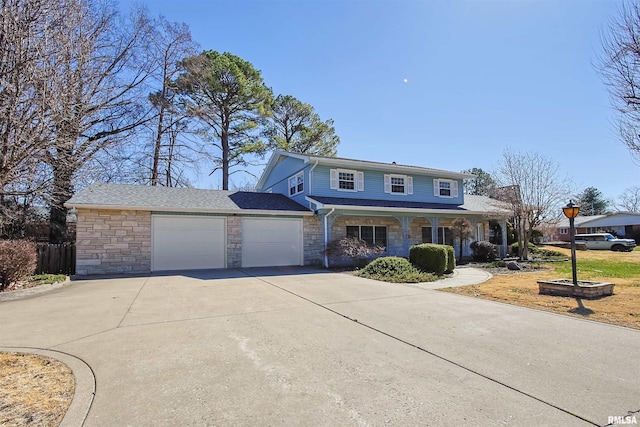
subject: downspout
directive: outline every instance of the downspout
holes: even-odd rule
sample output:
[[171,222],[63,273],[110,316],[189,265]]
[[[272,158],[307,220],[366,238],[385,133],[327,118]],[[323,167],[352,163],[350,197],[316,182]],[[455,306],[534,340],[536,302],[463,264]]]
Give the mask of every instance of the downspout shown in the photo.
[[323,216],[324,238],[324,266],[325,268],[329,268],[328,256],[327,252],[328,238],[328,220],[327,220],[330,215],[334,213],[335,209],[336,208],[332,208],[330,212],[329,212]]
[[[311,196],[313,195],[312,178],[312,173],[316,166],[318,165],[319,161],[317,159],[315,163],[309,171],[309,190],[308,195]],[[309,205],[311,209],[311,202],[309,202]]]

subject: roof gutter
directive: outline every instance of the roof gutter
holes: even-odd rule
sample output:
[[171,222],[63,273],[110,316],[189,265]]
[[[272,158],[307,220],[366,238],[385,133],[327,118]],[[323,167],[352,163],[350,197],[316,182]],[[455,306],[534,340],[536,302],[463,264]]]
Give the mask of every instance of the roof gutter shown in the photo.
[[[312,194],[312,188],[313,190],[312,183],[313,171],[318,164],[319,162],[320,161],[316,159],[316,161],[309,171],[309,194]],[[305,199],[307,199],[306,196]],[[310,203],[311,205],[311,202]]]
[[416,213],[439,214],[445,213],[455,215],[492,215],[507,214],[510,212],[504,211],[479,211],[434,209],[410,208],[387,207],[367,206],[337,205],[322,204],[310,198],[306,198],[307,200],[316,204],[317,209],[330,209],[333,211],[336,209],[340,209],[358,211],[378,211],[394,213],[401,213],[405,212]]

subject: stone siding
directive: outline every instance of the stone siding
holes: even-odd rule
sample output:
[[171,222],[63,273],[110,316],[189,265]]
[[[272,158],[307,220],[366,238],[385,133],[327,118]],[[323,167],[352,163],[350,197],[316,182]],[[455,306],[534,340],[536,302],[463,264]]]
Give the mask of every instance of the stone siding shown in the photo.
[[341,239],[346,236],[346,227],[351,225],[356,226],[360,225],[387,226],[387,249],[385,255],[396,255],[403,256],[404,248],[403,233],[401,224],[397,219],[390,217],[370,217],[340,216],[334,220],[331,230],[331,240]]
[[240,268],[242,263],[242,217],[238,216],[228,216],[227,221],[227,268]]
[[319,216],[316,215],[312,216],[305,216],[303,219],[303,232],[304,254],[304,265],[322,265],[323,259],[324,245],[322,231],[322,222]]
[[76,275],[96,274],[129,273],[149,273],[151,268],[151,213],[147,211],[78,209],[76,248]]
[[423,243],[422,240],[422,227],[431,227],[430,221],[424,218],[416,218],[411,221],[409,229],[409,247]]

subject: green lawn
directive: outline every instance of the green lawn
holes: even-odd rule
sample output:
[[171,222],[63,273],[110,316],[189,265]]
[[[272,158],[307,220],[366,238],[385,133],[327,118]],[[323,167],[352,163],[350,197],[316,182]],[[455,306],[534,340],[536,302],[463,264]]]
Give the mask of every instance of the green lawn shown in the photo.
[[[629,261],[600,260],[594,259],[589,259],[581,260],[578,254],[577,265],[577,272],[580,278],[587,280],[596,277],[629,278],[640,277],[640,266],[637,262]],[[557,263],[553,265],[554,269],[559,273],[571,275],[571,262],[565,262],[563,263]]]

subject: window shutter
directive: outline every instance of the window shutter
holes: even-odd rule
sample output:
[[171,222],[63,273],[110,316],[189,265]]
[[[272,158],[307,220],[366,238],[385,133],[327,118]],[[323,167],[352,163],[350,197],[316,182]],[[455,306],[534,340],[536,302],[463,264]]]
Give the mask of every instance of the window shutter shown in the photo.
[[452,184],[452,189],[451,194],[452,192],[452,197],[458,197],[458,183],[457,181],[453,181]]
[[413,181],[412,177],[407,177],[406,180],[406,191],[409,195],[413,194]]
[[433,181],[434,191],[434,196],[439,197],[439,181],[438,179],[434,179]]
[[387,193],[391,193],[391,182],[390,175],[386,174],[384,176],[384,192]]
[[333,189],[337,189],[338,187],[338,171],[335,169],[331,169],[330,172],[330,188]]
[[362,172],[357,172],[357,191],[364,191],[364,173]]

